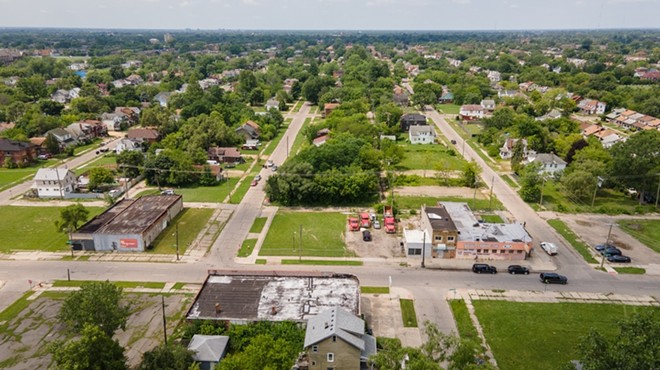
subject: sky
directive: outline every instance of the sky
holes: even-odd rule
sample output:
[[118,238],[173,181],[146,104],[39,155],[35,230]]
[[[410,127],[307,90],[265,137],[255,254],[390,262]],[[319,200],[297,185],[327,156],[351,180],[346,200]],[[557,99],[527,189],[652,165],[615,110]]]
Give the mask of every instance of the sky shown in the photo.
[[310,30],[463,30],[572,29],[651,28],[660,28],[660,0],[0,0],[0,27],[55,27],[78,28],[153,29]]

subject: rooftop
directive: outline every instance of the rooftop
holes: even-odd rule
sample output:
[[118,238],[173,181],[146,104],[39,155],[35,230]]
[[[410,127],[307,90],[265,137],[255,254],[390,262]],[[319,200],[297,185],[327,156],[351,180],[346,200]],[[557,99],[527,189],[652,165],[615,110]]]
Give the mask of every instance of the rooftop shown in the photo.
[[455,225],[446,208],[442,204],[436,207],[425,207],[425,214],[428,218],[430,223],[433,230],[457,230],[456,225]]
[[467,203],[451,202],[444,202],[440,203],[445,207],[459,232],[458,241],[475,241],[498,242],[511,241],[530,242],[532,239],[523,226],[517,223],[501,224],[480,223],[472,212]]
[[208,277],[187,314],[187,319],[206,319],[236,321],[283,321],[287,320],[298,321],[305,321],[325,310],[337,306],[357,315],[359,314],[359,281],[354,275],[317,272],[238,271],[210,271]]

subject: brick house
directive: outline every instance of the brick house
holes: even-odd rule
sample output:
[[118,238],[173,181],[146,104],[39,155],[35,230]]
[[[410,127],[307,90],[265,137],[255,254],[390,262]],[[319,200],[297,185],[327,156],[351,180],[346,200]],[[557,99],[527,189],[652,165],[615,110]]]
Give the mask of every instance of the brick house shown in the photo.
[[0,165],[4,165],[8,158],[12,163],[19,166],[23,166],[28,164],[36,158],[37,154],[37,146],[29,142],[24,142],[8,139],[0,138]]

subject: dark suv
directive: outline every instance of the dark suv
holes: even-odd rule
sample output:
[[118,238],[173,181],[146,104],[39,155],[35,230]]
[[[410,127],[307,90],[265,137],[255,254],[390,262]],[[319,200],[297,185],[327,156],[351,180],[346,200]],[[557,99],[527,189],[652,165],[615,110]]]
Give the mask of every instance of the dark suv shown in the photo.
[[567,284],[567,280],[566,276],[560,275],[556,273],[541,273],[540,275],[540,279],[542,283],[549,284]]
[[362,231],[363,241],[371,241],[372,239],[372,237],[370,231],[366,230]]
[[615,247],[608,247],[606,248],[600,252],[603,256],[608,257],[614,255],[622,255],[621,250]]
[[512,265],[508,266],[508,272],[511,274],[525,274],[525,275],[529,274],[529,269],[526,267],[519,265]]
[[487,264],[483,264],[475,263],[477,264],[473,264],[472,269],[473,272],[478,273],[488,273],[494,274],[498,273],[496,267]]

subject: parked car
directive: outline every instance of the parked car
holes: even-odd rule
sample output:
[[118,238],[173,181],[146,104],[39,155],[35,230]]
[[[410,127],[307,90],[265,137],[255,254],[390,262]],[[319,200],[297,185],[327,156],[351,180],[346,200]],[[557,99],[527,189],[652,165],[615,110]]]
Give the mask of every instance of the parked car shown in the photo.
[[608,247],[601,251],[601,254],[606,257],[608,257],[614,255],[622,255],[622,254],[621,250],[615,247]]
[[379,220],[375,220],[374,219],[373,224],[374,229],[380,229],[381,227]]
[[456,140],[452,140],[454,139],[450,140],[451,144],[455,144],[454,145],[457,143]]
[[259,181],[260,181],[262,177],[261,176],[260,174],[257,174],[254,179],[254,180]]
[[274,165],[273,161],[269,159],[270,160],[267,160],[266,166],[268,167],[272,167]]
[[549,284],[567,284],[567,277],[556,273],[541,273],[540,275],[540,279],[542,283]]
[[371,241],[372,239],[372,237],[370,231],[366,230],[362,231],[363,241]]
[[253,187],[257,185],[258,183],[258,181],[256,180],[252,180],[251,184],[249,185]]
[[486,264],[482,264],[476,263],[477,264],[473,264],[472,269],[473,272],[481,274],[482,273],[487,273],[496,274],[497,270],[495,266],[490,265]]
[[50,154],[41,154],[36,157],[41,160],[46,160],[52,157]]
[[511,274],[523,274],[528,275],[529,273],[529,269],[526,267],[519,265],[512,265],[508,266],[508,272]]
[[170,189],[166,189],[166,190],[161,191],[161,195],[175,195],[174,190]]
[[623,255],[611,255],[607,257],[607,259],[609,262],[618,263],[627,263],[631,262],[631,258]]
[[273,165],[271,168],[272,171],[275,172],[278,170],[278,166],[277,165]]
[[601,252],[607,248],[616,248],[616,246],[612,244],[606,243],[602,244],[599,244],[594,247],[596,251]]

